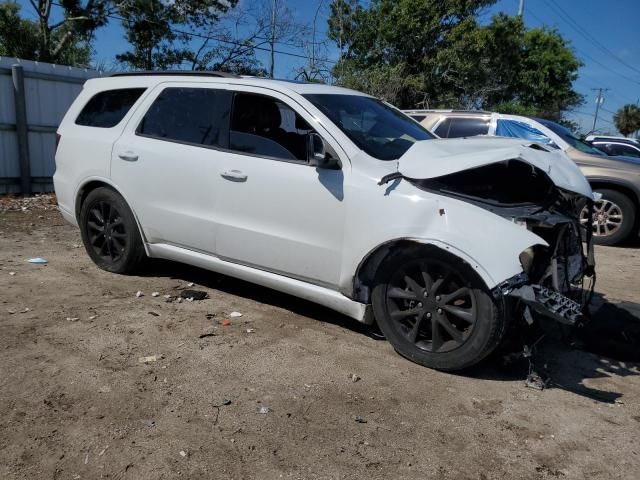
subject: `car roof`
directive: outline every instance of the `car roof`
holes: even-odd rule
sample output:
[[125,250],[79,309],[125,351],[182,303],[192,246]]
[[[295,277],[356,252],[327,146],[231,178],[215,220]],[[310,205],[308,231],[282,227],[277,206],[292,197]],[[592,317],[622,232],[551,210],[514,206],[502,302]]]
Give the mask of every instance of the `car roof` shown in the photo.
[[284,91],[291,91],[301,94],[335,94],[369,96],[361,92],[341,87],[319,83],[304,82],[248,76],[241,76],[220,72],[169,71],[152,72],[123,72],[114,74],[109,77],[105,77],[88,80],[85,84],[97,90],[103,90],[113,88],[151,87],[164,82],[193,82],[215,84],[255,86]]
[[632,145],[637,147],[640,146],[640,142],[636,139],[620,137],[612,136],[605,136],[591,135],[587,137],[587,140],[594,142],[603,143],[619,143]]

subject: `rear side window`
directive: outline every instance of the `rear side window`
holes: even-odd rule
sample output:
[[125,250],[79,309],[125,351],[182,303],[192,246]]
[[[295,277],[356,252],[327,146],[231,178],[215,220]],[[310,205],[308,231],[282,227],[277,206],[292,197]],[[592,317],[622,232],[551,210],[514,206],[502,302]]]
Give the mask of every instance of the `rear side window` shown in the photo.
[[452,118],[451,126],[449,127],[448,138],[454,138],[469,137],[488,134],[489,128],[489,119],[475,118]]
[[437,127],[434,131],[435,134],[442,138],[448,138],[449,136],[449,130],[451,123],[451,119],[446,118]]
[[130,88],[104,91],[97,94],[92,97],[82,110],[78,116],[75,123],[78,125],[103,128],[110,128],[115,126],[121,121],[145,90],[145,88]]
[[157,98],[146,113],[138,128],[137,133],[141,135],[162,139],[206,146],[228,147],[228,129],[232,94],[228,91],[205,88],[165,88]]
[[551,139],[542,132],[534,127],[523,122],[512,120],[497,120],[496,136],[516,138],[522,138],[544,144],[557,149],[558,147]]

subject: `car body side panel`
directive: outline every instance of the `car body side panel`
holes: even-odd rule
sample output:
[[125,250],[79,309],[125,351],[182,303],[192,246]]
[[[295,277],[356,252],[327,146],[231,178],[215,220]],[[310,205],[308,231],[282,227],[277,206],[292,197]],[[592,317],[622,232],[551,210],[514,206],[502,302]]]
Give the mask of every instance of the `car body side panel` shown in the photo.
[[111,155],[114,142],[120,137],[129,118],[143,100],[147,92],[142,95],[118,124],[110,128],[101,128],[85,126],[75,124],[75,120],[88,101],[96,94],[105,90],[123,88],[145,88],[149,81],[137,79],[133,82],[123,82],[122,79],[109,83],[109,88],[100,88],[103,84],[96,79],[85,82],[83,89],[65,115],[57,132],[60,136],[60,141],[56,151],[56,171],[53,178],[58,203],[65,211],[75,213],[76,196],[81,184],[85,184],[89,178],[110,178]]
[[[345,237],[345,250],[340,285],[341,291],[347,295],[353,295],[354,275],[363,259],[378,247],[386,243],[401,239],[407,239],[438,246],[456,255],[471,264],[490,289],[503,281],[522,272],[518,254],[534,244],[547,245],[544,240],[521,226],[471,204],[455,199],[420,190],[405,180],[398,179],[385,185],[376,185],[380,178],[391,171],[394,162],[379,162],[377,166],[371,163],[370,168],[363,168],[353,174],[351,184],[346,187],[345,198],[349,198]],[[364,153],[354,161],[360,163],[368,162]]]

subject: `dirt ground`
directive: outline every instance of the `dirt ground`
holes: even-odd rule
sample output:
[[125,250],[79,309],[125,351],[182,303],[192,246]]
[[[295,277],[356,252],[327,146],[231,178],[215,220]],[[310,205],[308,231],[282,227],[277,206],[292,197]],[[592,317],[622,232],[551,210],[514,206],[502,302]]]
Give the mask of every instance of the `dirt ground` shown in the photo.
[[[419,367],[398,356],[387,342],[376,339],[367,328],[324,308],[251,284],[169,262],[155,262],[144,276],[118,276],[96,269],[82,248],[78,231],[65,223],[56,211],[32,205],[25,211],[0,212],[0,479],[171,479],[175,478],[320,479],[376,478],[439,479],[637,479],[640,471],[640,247],[597,248],[599,312],[576,349],[548,336],[540,344],[536,359],[552,380],[551,388],[540,392],[524,386],[528,364],[522,361],[506,366],[498,354],[466,374],[452,375]],[[191,283],[210,294],[205,301],[168,302],[164,295],[176,296]],[[32,256],[50,260],[46,266],[28,264]],[[156,355],[157,360],[144,363],[139,358]]]

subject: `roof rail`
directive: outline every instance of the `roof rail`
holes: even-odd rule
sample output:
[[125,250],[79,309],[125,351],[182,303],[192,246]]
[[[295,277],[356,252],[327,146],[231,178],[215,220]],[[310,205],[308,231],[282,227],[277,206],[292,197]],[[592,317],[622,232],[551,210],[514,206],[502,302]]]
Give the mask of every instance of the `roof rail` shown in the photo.
[[113,73],[109,76],[113,77],[134,76],[208,76],[213,77],[236,78],[241,78],[240,76],[231,73],[215,71],[204,71],[182,70],[167,70],[163,71],[144,71],[122,72]]
[[415,114],[422,113],[463,113],[484,114],[491,114],[491,111],[479,110],[474,110],[452,109],[406,109],[402,112],[409,113],[417,113]]

